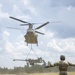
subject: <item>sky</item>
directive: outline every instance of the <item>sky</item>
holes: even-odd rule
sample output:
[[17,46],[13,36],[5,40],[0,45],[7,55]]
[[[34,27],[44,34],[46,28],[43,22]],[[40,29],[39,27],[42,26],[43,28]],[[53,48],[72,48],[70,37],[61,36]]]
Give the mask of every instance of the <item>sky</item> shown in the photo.
[[[12,68],[16,66],[21,66],[23,67],[26,63],[27,62],[19,61],[15,61],[14,63],[13,59],[26,59],[31,47],[31,45],[28,45],[28,47],[25,41],[24,43],[25,39],[24,36],[28,27],[26,26],[20,26],[20,24],[24,24],[20,22],[9,18],[11,16],[15,17],[22,20],[32,23],[42,23],[33,26],[34,29],[39,26],[48,21],[50,22],[50,23],[43,27],[37,30],[46,34],[44,35],[42,35],[38,34],[38,46],[34,45],[32,45],[33,50],[31,50],[30,55],[29,54],[28,58],[32,58],[42,57],[45,61],[49,61],[53,63],[60,60],[59,59],[60,55],[64,55],[66,56],[66,60],[72,62],[70,63],[75,63],[75,58],[74,60],[75,54],[75,20],[75,0],[17,0],[0,0],[0,67],[5,67]],[[25,29],[25,30],[8,29],[7,27],[9,27]],[[56,23],[51,23],[54,22]],[[35,54],[34,52],[35,50]],[[37,54],[37,57],[36,56]]]

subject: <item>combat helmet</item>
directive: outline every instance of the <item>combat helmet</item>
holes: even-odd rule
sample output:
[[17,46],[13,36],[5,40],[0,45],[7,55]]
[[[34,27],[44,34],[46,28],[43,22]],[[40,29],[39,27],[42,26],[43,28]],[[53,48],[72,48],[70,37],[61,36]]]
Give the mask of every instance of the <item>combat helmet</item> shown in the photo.
[[60,58],[60,60],[65,60],[65,56],[63,55],[61,55]]

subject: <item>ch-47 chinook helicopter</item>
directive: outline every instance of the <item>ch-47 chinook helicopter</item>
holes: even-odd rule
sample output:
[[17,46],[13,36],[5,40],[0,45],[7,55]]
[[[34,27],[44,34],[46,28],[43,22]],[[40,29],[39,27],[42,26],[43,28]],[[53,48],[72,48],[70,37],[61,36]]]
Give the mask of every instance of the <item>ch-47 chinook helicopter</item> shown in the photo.
[[[44,26],[48,24],[50,22],[47,22],[41,25],[34,29],[33,30],[33,25],[36,23],[30,23],[26,21],[21,20],[10,16],[10,18],[21,22],[25,24],[21,24],[21,26],[25,26],[28,25],[29,27],[27,30],[26,34],[24,35],[25,39],[25,43],[26,41],[27,45],[30,44],[37,44],[38,46],[38,41],[37,37],[38,37],[37,33],[44,35],[45,34],[35,30],[39,29]],[[16,29],[18,28],[7,27],[7,28]]]

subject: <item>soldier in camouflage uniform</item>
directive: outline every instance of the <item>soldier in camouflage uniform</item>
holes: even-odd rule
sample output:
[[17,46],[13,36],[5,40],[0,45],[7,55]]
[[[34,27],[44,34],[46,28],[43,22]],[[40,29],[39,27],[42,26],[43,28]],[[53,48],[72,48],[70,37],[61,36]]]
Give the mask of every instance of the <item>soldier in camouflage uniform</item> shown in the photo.
[[75,64],[73,64],[69,62],[65,61],[65,56],[63,55],[60,56],[60,61],[53,64],[53,65],[49,63],[48,67],[47,65],[46,68],[51,67],[58,66],[59,68],[59,72],[60,70],[59,75],[67,75],[67,72],[68,66],[74,66],[75,68]]

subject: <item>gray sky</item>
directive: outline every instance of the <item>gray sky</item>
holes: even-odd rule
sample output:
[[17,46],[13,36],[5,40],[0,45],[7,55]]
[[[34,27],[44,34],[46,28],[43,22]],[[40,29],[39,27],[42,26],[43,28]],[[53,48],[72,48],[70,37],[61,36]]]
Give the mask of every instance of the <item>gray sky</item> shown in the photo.
[[[75,50],[75,17],[75,0],[17,0],[0,0],[0,66],[3,67],[13,68],[15,66],[24,66],[25,64],[25,62],[15,62],[11,61],[15,58],[15,59],[19,58],[21,59],[25,59],[30,49],[30,45],[28,46],[26,46],[26,43],[24,41],[24,36],[26,32],[27,31],[7,29],[6,27],[23,28],[27,29],[29,27],[22,27],[19,25],[23,23],[16,21],[9,18],[9,16],[11,16],[24,20],[28,22],[43,23],[48,22],[46,21],[53,22],[62,21],[58,23],[50,23],[44,27],[38,30],[46,34],[44,35],[39,35],[38,33],[38,40],[39,44],[38,47],[35,45],[33,45],[33,48],[38,56],[38,57],[42,57],[44,60],[48,61],[48,60],[54,63],[54,62],[59,60],[59,56],[62,54],[64,54],[67,58],[67,60],[73,63],[75,63],[75,58],[74,60],[75,54],[74,56]],[[34,56],[36,59],[34,52],[31,52],[29,57],[33,58]],[[35,28],[41,25],[35,25],[34,28]]]

